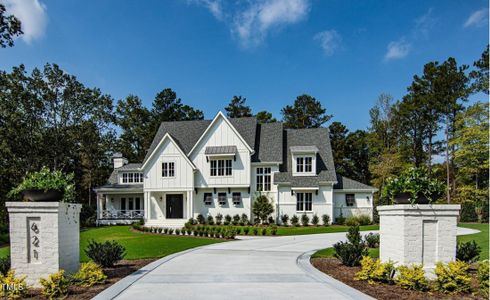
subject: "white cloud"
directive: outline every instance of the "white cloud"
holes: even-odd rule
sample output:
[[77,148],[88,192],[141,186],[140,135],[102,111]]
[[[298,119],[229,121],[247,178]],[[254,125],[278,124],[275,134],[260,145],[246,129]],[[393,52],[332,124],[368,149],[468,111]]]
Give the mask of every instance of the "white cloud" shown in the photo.
[[387,61],[395,59],[398,59],[406,57],[409,53],[411,48],[411,44],[406,42],[404,39],[402,39],[398,41],[393,41],[389,43],[387,47],[387,51],[384,58],[386,62]]
[[197,4],[207,8],[213,15],[217,19],[229,25],[232,35],[238,39],[241,45],[248,48],[257,46],[265,40],[271,30],[282,28],[284,26],[297,23],[306,18],[310,9],[310,5],[309,0],[252,0],[240,3],[228,1],[216,0],[190,0],[187,2]]
[[463,25],[465,28],[473,26],[477,27],[481,27],[485,25],[487,25],[488,19],[488,11],[485,7],[481,9],[476,11],[471,14]]
[[330,56],[334,54],[334,53],[340,45],[341,41],[341,36],[334,30],[328,30],[326,31],[321,32],[317,33],[314,37],[314,40],[319,42],[323,50],[325,55]]
[[7,14],[12,14],[16,16],[21,22],[21,26],[24,33],[21,37],[25,42],[29,44],[35,39],[41,38],[44,34],[46,29],[47,21],[47,17],[46,6],[38,0],[3,0],[6,6]]
[[413,30],[412,34],[414,38],[418,38],[420,36],[427,37],[429,33],[429,31],[433,28],[437,21],[438,20],[432,16],[433,9],[431,7],[425,14],[416,19],[415,20],[415,26]]

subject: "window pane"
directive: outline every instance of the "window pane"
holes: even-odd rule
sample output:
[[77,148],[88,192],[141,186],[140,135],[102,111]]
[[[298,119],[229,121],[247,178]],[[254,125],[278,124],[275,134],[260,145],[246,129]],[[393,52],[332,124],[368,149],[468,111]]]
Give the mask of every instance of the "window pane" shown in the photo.
[[265,175],[263,176],[264,178],[264,190],[266,191],[270,191],[271,189],[271,175]]
[[306,157],[305,160],[305,172],[312,172],[312,157]]
[[299,211],[303,211],[304,209],[304,194],[302,193],[296,193],[296,197],[297,201],[296,210]]
[[210,193],[204,193],[204,200],[203,198],[205,205],[211,205],[213,201],[212,194]]
[[263,170],[265,169],[261,168],[257,168],[257,174],[263,174]]
[[141,198],[137,197],[135,199],[135,208],[136,210],[140,210],[140,199]]
[[228,176],[232,175],[232,160],[226,160],[226,175]]
[[225,193],[218,193],[218,200],[220,205],[225,205],[227,200],[227,194]]
[[305,193],[305,210],[307,211],[311,211],[312,209],[312,193]]
[[256,190],[258,191],[262,191],[263,189],[263,176],[261,175],[257,175],[256,178],[256,182],[257,180],[256,184],[257,184]]
[[175,173],[175,164],[174,162],[170,162],[169,165],[169,177],[174,177]]
[[127,183],[128,181],[128,177],[127,179],[128,175],[127,177],[128,174],[127,173],[123,173],[123,183]]
[[128,173],[128,181],[129,183],[133,183],[133,173]]
[[271,168],[264,168],[264,173],[267,174],[271,174]]
[[224,161],[222,160],[218,160],[218,176],[223,176],[224,174]]
[[355,195],[353,194],[346,194],[346,205],[349,206],[353,206],[355,202]]
[[211,176],[216,176],[216,160],[211,160]]
[[168,177],[168,164],[166,163],[162,163],[162,177]]
[[241,193],[239,192],[234,192],[232,197],[233,197],[233,201],[234,205],[239,205],[241,202]]
[[126,208],[126,198],[121,198],[120,200],[120,204],[121,210],[125,210]]
[[298,157],[297,160],[297,170],[295,171],[299,172],[303,172],[303,159],[302,157]]

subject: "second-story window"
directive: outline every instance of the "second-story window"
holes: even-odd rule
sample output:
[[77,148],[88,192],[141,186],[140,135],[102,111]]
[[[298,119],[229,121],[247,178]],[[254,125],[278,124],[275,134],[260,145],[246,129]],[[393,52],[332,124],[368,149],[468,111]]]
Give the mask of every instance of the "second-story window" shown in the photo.
[[271,189],[271,169],[270,167],[262,168],[264,167],[259,167],[258,169],[257,167],[256,184],[256,190],[259,191],[270,191]]
[[139,173],[131,172],[124,172],[122,175],[122,183],[142,183],[143,181],[143,174],[138,172]]
[[218,160],[211,160],[210,163],[210,175],[213,176],[231,176],[232,174],[232,160],[230,159],[220,159]]
[[162,165],[162,177],[174,177],[175,175],[175,163],[173,162],[163,162]]
[[313,160],[311,156],[307,156],[305,157],[297,157],[296,160],[296,172],[299,173],[311,173],[313,169],[312,168],[312,164]]

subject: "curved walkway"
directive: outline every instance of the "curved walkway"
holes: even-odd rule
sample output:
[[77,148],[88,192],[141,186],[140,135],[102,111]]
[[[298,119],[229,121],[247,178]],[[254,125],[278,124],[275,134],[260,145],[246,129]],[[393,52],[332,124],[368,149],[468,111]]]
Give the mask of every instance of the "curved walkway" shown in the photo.
[[[244,237],[238,241],[215,244],[184,251],[158,260],[148,265],[105,290],[93,299],[210,299],[214,300],[227,299],[333,299],[372,299],[372,298],[334,279],[315,269],[309,262],[309,258],[315,250],[332,247],[334,243],[345,239],[345,233],[336,233],[275,237]],[[458,228],[458,235],[475,233],[473,229]]]

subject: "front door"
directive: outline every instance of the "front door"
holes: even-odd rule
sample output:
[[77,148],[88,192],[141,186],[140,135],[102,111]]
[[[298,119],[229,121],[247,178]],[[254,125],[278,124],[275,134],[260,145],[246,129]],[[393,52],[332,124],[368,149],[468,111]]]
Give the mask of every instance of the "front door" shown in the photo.
[[183,217],[183,195],[181,194],[167,194],[166,197],[166,218],[169,219],[182,219]]

